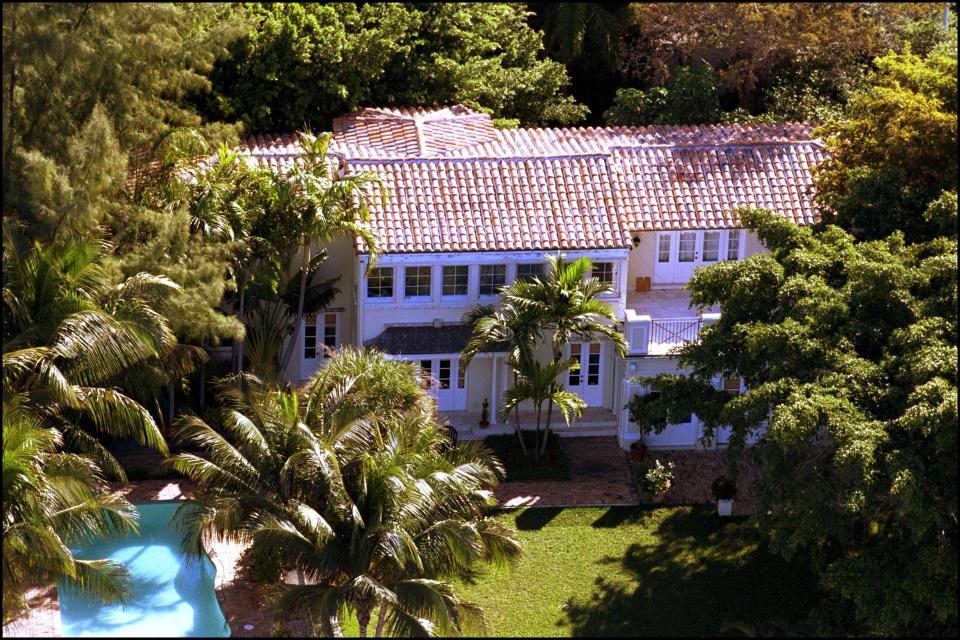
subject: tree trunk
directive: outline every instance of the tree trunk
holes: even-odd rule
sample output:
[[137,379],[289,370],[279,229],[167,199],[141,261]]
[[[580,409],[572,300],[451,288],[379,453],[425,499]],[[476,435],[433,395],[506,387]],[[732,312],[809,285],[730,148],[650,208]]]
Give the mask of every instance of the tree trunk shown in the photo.
[[334,637],[343,637],[343,632],[340,624],[338,615],[332,615],[329,620],[332,632]]
[[367,638],[367,629],[370,621],[372,606],[368,601],[364,601],[356,604],[359,629],[359,637],[363,638]]
[[[233,356],[234,373],[237,374],[241,373],[243,369],[243,345],[246,335],[245,330],[243,338],[234,341]],[[246,331],[245,317],[245,287],[247,276],[245,269],[241,276],[241,280],[239,288],[239,305],[238,316]]]
[[4,143],[3,162],[5,169],[4,174],[8,173],[7,168],[14,141],[15,119],[16,109],[14,105],[15,90],[17,78],[17,69],[16,44],[17,27],[16,23],[17,13],[17,6],[12,6],[10,11],[11,23],[10,39],[5,44],[5,48],[9,55],[9,62],[10,74],[8,82],[8,97],[6,106],[8,117],[7,129],[4,133]]
[[[514,407],[515,427],[521,447],[521,451],[524,456],[528,455],[528,452],[520,424],[519,411],[519,404]],[[514,385],[517,386],[517,375],[514,371]]]
[[382,637],[383,629],[385,624],[387,612],[387,606],[386,602],[382,602],[380,606],[375,631],[375,637]]
[[542,408],[542,402],[538,402],[537,409],[537,416],[534,455],[535,461],[539,461],[540,451],[541,422]]
[[307,275],[310,259],[310,247],[309,242],[303,246],[301,270],[301,278],[298,299],[297,312],[294,319],[295,327],[293,332],[293,336],[281,360],[278,373],[282,374],[286,369],[295,350],[300,341],[300,328],[303,312]]
[[175,403],[175,381],[171,380],[168,385],[168,414],[167,419],[168,427],[172,425],[174,417]]
[[544,455],[548,444],[549,436],[551,433],[551,429],[550,425],[552,417],[553,402],[552,397],[548,400],[548,407],[546,425],[545,433],[543,439],[542,445],[541,446],[540,455]]

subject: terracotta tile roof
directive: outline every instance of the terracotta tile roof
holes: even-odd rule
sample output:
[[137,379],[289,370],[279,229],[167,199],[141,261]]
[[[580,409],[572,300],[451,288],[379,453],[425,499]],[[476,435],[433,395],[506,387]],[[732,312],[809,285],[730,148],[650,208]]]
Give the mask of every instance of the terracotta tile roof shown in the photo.
[[[817,219],[810,191],[812,167],[824,157],[822,143],[811,135],[813,124],[742,125],[496,129],[488,116],[459,105],[442,108],[368,108],[335,120],[331,152],[346,162],[348,169],[376,171],[388,188],[387,205],[371,201],[372,223],[384,253],[483,251],[628,247],[630,232],[663,229],[731,227],[739,224],[730,211],[744,204],[771,208],[798,224],[810,224]],[[293,135],[268,135],[251,137],[240,150],[263,165],[283,172],[294,162],[300,146]]]

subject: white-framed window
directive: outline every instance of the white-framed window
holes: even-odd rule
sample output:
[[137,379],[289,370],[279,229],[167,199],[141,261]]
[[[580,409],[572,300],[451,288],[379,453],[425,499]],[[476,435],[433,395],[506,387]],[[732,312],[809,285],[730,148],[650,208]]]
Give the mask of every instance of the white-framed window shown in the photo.
[[315,359],[317,356],[317,319],[316,315],[312,315],[304,317],[304,341],[303,345],[304,349],[303,356],[306,359]]
[[430,388],[433,382],[432,377],[432,360],[424,359],[419,362],[421,384],[426,388]]
[[582,347],[581,343],[570,343],[570,355],[572,362],[579,366],[571,367],[568,371],[568,386],[573,387],[578,387],[581,383],[582,370],[579,365],[582,363]]
[[703,235],[703,253],[702,262],[715,262],[719,260],[720,250],[721,231],[705,231]]
[[428,266],[414,266],[405,268],[404,298],[431,298],[431,279],[432,267]]
[[740,260],[740,230],[731,230],[727,232],[727,255],[726,259],[731,261]]
[[542,277],[544,273],[544,263],[517,263],[516,281],[528,281],[535,277]]
[[659,263],[669,263],[671,259],[670,252],[671,254],[671,235],[668,233],[661,233],[658,238],[658,255],[657,259]]
[[602,283],[606,283],[611,285],[615,285],[615,265],[611,262],[594,262],[592,265],[592,277],[596,278]]
[[336,349],[339,342],[338,332],[339,314],[333,313],[324,313],[323,340],[323,345],[332,350]]
[[729,394],[734,395],[739,395],[741,392],[741,378],[737,377],[723,378],[723,390]]
[[506,264],[488,264],[486,265],[480,265],[479,278],[479,295],[497,295],[501,287],[505,285],[506,277]]
[[438,363],[438,373],[437,378],[439,389],[449,389],[451,385],[451,374],[452,368],[450,359],[440,359]]
[[467,296],[468,292],[469,278],[469,267],[466,265],[451,265],[442,267],[442,296],[446,297]]
[[376,299],[392,299],[394,294],[393,289],[393,267],[378,267],[373,269],[367,277],[367,298]]
[[697,231],[689,231],[687,232],[680,232],[678,246],[678,262],[694,262],[696,258],[696,247]]

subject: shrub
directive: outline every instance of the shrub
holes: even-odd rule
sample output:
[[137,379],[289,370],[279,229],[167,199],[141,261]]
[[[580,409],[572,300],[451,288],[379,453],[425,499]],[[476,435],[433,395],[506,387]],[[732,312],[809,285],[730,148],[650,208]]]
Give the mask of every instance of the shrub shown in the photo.
[[642,492],[651,496],[657,496],[668,490],[673,477],[674,463],[670,462],[664,465],[657,459],[651,467],[644,469],[639,469],[637,473],[637,482]]
[[[519,445],[516,434],[488,436],[483,442],[503,464],[506,472],[506,481],[549,480],[570,480],[569,462],[564,441],[555,432],[551,432],[544,455],[535,464],[532,450],[528,455],[524,456]],[[528,447],[532,447],[532,433],[525,433]]]
[[258,544],[256,541],[244,551],[240,559],[240,564],[246,571],[249,580],[259,583],[275,583],[280,580],[282,573],[282,557],[279,547],[272,545]]
[[720,476],[714,480],[711,486],[712,495],[719,500],[729,500],[733,499],[737,491],[735,483],[726,476]]

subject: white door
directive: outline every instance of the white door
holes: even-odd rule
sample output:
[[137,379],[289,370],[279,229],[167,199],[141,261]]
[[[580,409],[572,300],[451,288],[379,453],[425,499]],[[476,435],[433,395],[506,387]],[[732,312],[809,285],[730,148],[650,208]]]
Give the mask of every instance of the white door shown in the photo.
[[431,383],[427,391],[437,399],[437,409],[441,411],[461,411],[466,410],[466,371],[461,369],[458,358],[432,358],[419,360],[420,373]]
[[659,232],[657,235],[656,255],[654,257],[654,275],[653,280],[654,284],[671,283],[675,282],[674,276],[675,258],[675,232]]
[[304,381],[312,377],[325,359],[327,349],[335,350],[339,343],[339,313],[321,313],[305,317],[301,324],[302,345],[300,364],[300,380]]
[[572,369],[567,372],[567,390],[576,393],[585,401],[588,406],[603,406],[603,381],[604,377],[603,364],[603,344],[599,342],[570,342],[569,347],[570,358],[581,365],[578,369]]
[[696,231],[682,231],[677,234],[677,253],[676,263],[674,271],[674,282],[686,283],[693,274],[694,269],[701,264],[701,242],[702,236]]

